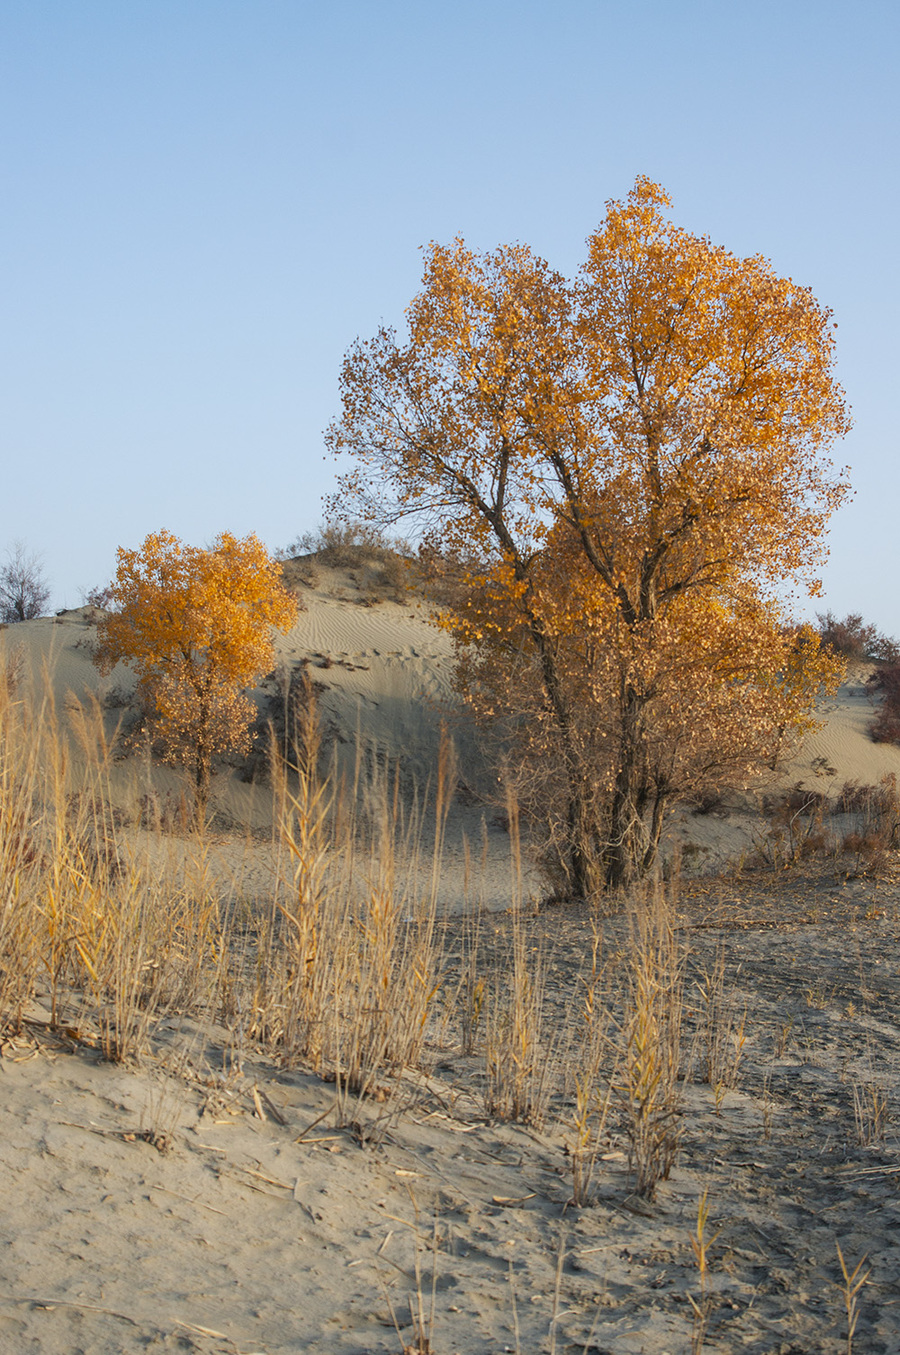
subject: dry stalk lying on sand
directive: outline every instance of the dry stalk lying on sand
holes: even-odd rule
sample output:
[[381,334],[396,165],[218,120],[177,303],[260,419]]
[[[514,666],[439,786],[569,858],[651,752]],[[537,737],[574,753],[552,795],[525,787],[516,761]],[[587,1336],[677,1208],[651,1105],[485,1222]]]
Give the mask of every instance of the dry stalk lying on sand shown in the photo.
[[[402,1355],[436,1355],[433,1339],[434,1335],[437,1282],[437,1256],[439,1248],[438,1219],[434,1216],[430,1242],[423,1243],[418,1204],[411,1190],[410,1193],[416,1221],[411,1224],[406,1220],[390,1214],[391,1219],[412,1229],[415,1243],[414,1262],[415,1284],[415,1294],[407,1296],[413,1338],[412,1342],[405,1341],[388,1289],[383,1286],[393,1325],[401,1342]],[[430,1299],[426,1306],[422,1254],[426,1246],[430,1248],[432,1255],[431,1264]]]

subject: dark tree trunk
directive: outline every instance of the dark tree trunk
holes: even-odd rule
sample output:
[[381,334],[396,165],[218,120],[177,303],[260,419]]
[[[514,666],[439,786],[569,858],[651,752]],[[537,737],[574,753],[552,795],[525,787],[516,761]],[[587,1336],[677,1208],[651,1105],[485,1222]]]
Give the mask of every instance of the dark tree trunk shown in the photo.
[[609,834],[605,855],[607,885],[612,888],[627,887],[642,876],[648,847],[648,834],[644,816],[648,793],[642,718],[644,701],[631,685],[626,685],[621,700],[621,728],[619,744],[619,762],[610,811]]
[[198,732],[195,756],[195,798],[194,811],[195,821],[198,828],[204,824],[210,789],[211,773],[210,731],[209,727],[211,716],[208,694],[205,690],[201,689],[199,696]]

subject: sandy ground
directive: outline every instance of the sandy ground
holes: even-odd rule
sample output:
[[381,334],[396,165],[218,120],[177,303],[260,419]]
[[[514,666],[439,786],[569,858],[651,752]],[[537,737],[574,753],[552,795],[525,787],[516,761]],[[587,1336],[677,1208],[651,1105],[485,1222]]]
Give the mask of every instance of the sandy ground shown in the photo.
[[[900,874],[891,860],[877,879],[854,875],[850,859],[688,881],[679,902],[679,928],[688,956],[687,1004],[697,1025],[703,980],[721,955],[735,1012],[746,1013],[746,1040],[735,1088],[719,1096],[699,1079],[697,1050],[685,1052],[679,1160],[651,1206],[633,1197],[623,1129],[611,1113],[588,1206],[571,1204],[571,1122],[560,1099],[540,1131],[491,1121],[484,1112],[482,1060],[463,1054],[452,1009],[434,1023],[423,1069],[398,1081],[383,1101],[355,1105],[303,1069],[285,1069],[215,1027],[173,1017],[157,1030],[141,1067],[125,1069],[102,1062],[74,1007],[70,1035],[51,1035],[38,1005],[23,1034],[0,1047],[0,1350],[11,1355],[185,1350],[250,1354],[399,1352],[414,1343],[409,1297],[422,1290],[430,1355],[559,1352],[599,1355],[679,1355],[692,1349],[693,1302],[705,1301],[691,1240],[703,1191],[710,1208],[709,1322],[703,1350],[764,1355],[848,1350],[837,1246],[852,1269],[864,1255],[870,1274],[860,1294],[856,1352],[900,1351],[900,1162],[896,1129],[900,1064]],[[301,662],[321,685],[320,704],[333,737],[350,742],[357,734],[401,761],[409,781],[425,782],[435,765],[442,722],[451,717],[467,785],[481,777],[475,732],[453,711],[448,642],[410,602],[371,601],[351,575],[329,574],[303,593],[308,608],[279,648],[280,669],[257,694],[262,706]],[[484,906],[485,955],[501,970],[508,964],[509,841],[490,806],[463,792],[451,816],[441,895],[449,993],[471,902]],[[824,728],[809,738],[780,780],[832,791],[851,778],[869,784],[900,769],[900,750],[870,744],[871,700],[857,671],[822,712]],[[214,859],[220,878],[251,904],[271,894],[271,795],[227,767],[216,777]],[[12,629],[4,638],[34,673],[49,663],[59,707],[97,692],[109,730],[127,707],[128,675],[99,679],[91,662],[92,625],[82,610]],[[530,943],[548,955],[548,1030],[564,1026],[599,926],[603,954],[615,958],[627,936],[620,916],[600,921],[575,906],[537,908],[543,887],[534,873],[525,880]],[[670,830],[708,873],[751,851],[762,830],[758,788],[750,787],[706,815],[682,814]],[[114,792],[124,808],[150,793],[163,809],[182,793],[179,774],[124,759],[114,769]]]
[[[551,1116],[542,1133],[485,1118],[478,1059],[463,1057],[450,1025],[429,1044],[426,1072],[405,1078],[385,1102],[336,1108],[334,1088],[299,1070],[282,1070],[251,1049],[223,1054],[222,1032],[180,1021],[157,1032],[154,1055],[137,1071],[105,1065],[85,1042],[52,1036],[38,1024],[3,1047],[0,1065],[0,1161],[5,1189],[0,1238],[0,1348],[13,1352],[188,1350],[211,1352],[400,1352],[390,1308],[410,1344],[409,1298],[416,1293],[417,1255],[427,1311],[435,1278],[432,1352],[500,1352],[521,1351],[676,1353],[691,1349],[692,1308],[702,1295],[690,1242],[703,1190],[710,1204],[710,1318],[704,1351],[835,1352],[847,1349],[837,1245],[852,1269],[865,1254],[871,1273],[859,1299],[858,1352],[900,1350],[900,1169],[895,1124],[900,1066],[898,877],[857,881],[820,869],[688,886],[679,912],[682,939],[689,948],[688,1007],[720,952],[748,1035],[736,1087],[717,1102],[711,1087],[688,1078],[682,1088],[682,1144],[677,1165],[651,1206],[631,1195],[626,1141],[611,1117],[588,1206],[571,1206],[570,1125]],[[549,1014],[572,1006],[576,981],[592,943],[592,918],[574,908],[556,908],[528,920],[532,941],[550,949]],[[891,1119],[867,1143],[853,1103],[880,1087]],[[625,939],[621,918],[602,923],[608,953]],[[501,962],[508,920],[498,918],[492,944]],[[450,921],[446,943],[451,956],[462,925]]]

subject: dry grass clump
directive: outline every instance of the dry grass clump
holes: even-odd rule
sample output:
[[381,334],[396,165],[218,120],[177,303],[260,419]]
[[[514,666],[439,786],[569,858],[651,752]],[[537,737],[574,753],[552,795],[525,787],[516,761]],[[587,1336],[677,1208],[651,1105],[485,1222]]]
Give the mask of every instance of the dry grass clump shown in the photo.
[[740,1067],[746,1043],[746,1011],[739,1013],[731,991],[726,983],[724,951],[720,948],[711,967],[701,974],[696,983],[701,1015],[701,1063],[700,1078],[713,1089],[717,1113],[721,1108],[722,1100],[726,1092],[737,1086]]
[[581,976],[576,1017],[581,1022],[573,1046],[575,1055],[572,1061],[571,1119],[572,1143],[567,1143],[572,1173],[572,1203],[578,1207],[588,1204],[611,1104],[614,1075],[604,1077],[604,1063],[611,1046],[609,1034],[610,1016],[604,985],[606,978],[601,960],[601,934],[594,924],[590,971]]
[[521,859],[518,808],[514,798],[509,796],[507,809],[511,847],[512,928],[508,954],[495,972],[494,981],[488,992],[485,1023],[485,1107],[488,1115],[501,1119],[519,1121],[539,1127],[543,1124],[552,1091],[550,1072],[552,1064],[551,1052],[547,1047],[544,1014],[545,980],[545,957],[540,948],[531,949],[523,919]]
[[551,1079],[552,1057],[548,1048],[544,1014],[545,980],[544,958],[540,951],[531,952],[520,919],[514,919],[508,966],[498,973],[488,996],[485,1023],[485,1076],[484,1101],[487,1114],[498,1119],[519,1121],[540,1128],[546,1117],[553,1088]]
[[[289,1063],[302,1061],[335,1081],[341,1091],[359,1095],[384,1094],[379,1082],[418,1062],[439,983],[439,949],[436,942],[435,921],[440,858],[455,769],[449,745],[442,750],[435,789],[436,832],[430,871],[421,860],[421,825],[417,809],[404,804],[396,777],[391,781],[382,767],[357,765],[356,784],[348,790],[340,784],[336,771],[321,775],[319,729],[311,690],[291,743],[298,756],[293,766],[273,757],[273,773],[284,867],[271,914],[258,920],[252,989],[242,1004],[252,1011],[251,1034]],[[364,806],[366,813],[345,812],[347,804]],[[428,882],[420,892],[417,883],[424,875]]]
[[613,1089],[620,1105],[629,1146],[629,1158],[637,1195],[652,1200],[660,1181],[667,1179],[676,1159],[681,1136],[680,1109],[680,1077],[685,951],[676,934],[674,910],[674,887],[658,882],[634,893],[630,901],[630,942],[626,964],[626,990],[621,1033],[621,1059]]
[[[76,784],[68,742],[48,696],[36,701],[8,671],[0,687],[0,1027],[16,1028],[35,1016],[31,1003],[45,1004],[47,1025],[86,1038],[116,1062],[140,1056],[156,1022],[174,1011],[225,1019],[235,1039],[255,1039],[287,1061],[301,1060],[361,1096],[420,1057],[440,975],[434,920],[444,825],[456,774],[449,748],[443,752],[435,792],[438,825],[431,864],[420,861],[421,818],[376,766],[344,798],[331,777],[319,777],[318,729],[313,699],[292,746],[302,754],[293,767],[273,757],[283,870],[271,909],[249,918],[226,899],[210,868],[209,844],[202,829],[181,838],[178,866],[165,863],[161,824],[143,838],[126,832],[108,806],[111,747],[100,707],[70,704],[69,723],[85,759]],[[345,799],[368,806],[365,819],[338,811]]]
[[[383,1095],[380,1082],[419,1060],[440,978],[435,915],[444,825],[456,774],[449,748],[443,752],[435,790],[437,825],[432,862],[420,861],[421,818],[376,765],[345,798],[318,769],[318,732],[313,701],[292,746],[306,753],[293,767],[273,758],[283,870],[271,909],[249,917],[225,897],[210,868],[209,845],[203,829],[180,839],[176,865],[165,852],[161,824],[147,834],[129,834],[108,807],[111,748],[100,707],[69,706],[69,724],[85,758],[76,782],[68,740],[48,696],[37,700],[8,671],[0,687],[0,1028],[14,1030],[35,1019],[92,1043],[112,1061],[139,1058],[161,1016],[178,1012],[225,1020],[238,1042],[254,1039],[286,1062],[301,1060],[336,1081],[342,1093]],[[364,816],[342,813],[344,799],[367,806]]]
[[25,1007],[33,991],[41,961],[32,939],[38,923],[38,907],[31,881],[39,871],[40,847],[35,835],[34,791],[40,768],[39,724],[32,709],[25,706],[18,696],[20,677],[17,666],[7,660],[0,674],[0,1020],[19,1028]]
[[160,874],[147,859],[126,848],[109,807],[108,779],[111,750],[99,708],[70,704],[71,728],[88,757],[77,786],[71,770],[68,744],[49,696],[37,699],[20,683],[0,682],[0,1024],[20,1029],[30,1002],[44,1001],[52,1030],[69,1025],[97,1043],[107,1057],[118,1061],[139,1055],[154,1020],[165,1011],[198,1005],[203,1000],[209,959],[217,952],[221,928],[218,898],[203,873],[189,870],[180,881]]

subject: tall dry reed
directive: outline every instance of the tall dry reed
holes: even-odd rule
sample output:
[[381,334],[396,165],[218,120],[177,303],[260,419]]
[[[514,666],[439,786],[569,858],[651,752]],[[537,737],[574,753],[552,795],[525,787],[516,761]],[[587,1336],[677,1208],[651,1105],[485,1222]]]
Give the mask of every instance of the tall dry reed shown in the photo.
[[630,932],[623,1020],[620,1035],[621,1055],[614,1089],[622,1111],[637,1195],[652,1200],[659,1182],[667,1178],[676,1159],[681,1136],[679,1076],[680,1072],[685,954],[675,929],[675,888],[659,881],[635,892],[630,901]]
[[554,1050],[549,1047],[545,1019],[546,956],[540,947],[532,947],[523,913],[522,874],[518,808],[515,798],[510,792],[507,803],[511,850],[510,855],[511,926],[508,956],[495,973],[486,1003],[485,1030],[485,1109],[491,1117],[521,1121],[539,1127],[544,1123],[553,1089]]
[[110,781],[113,745],[99,703],[68,700],[64,720],[58,714],[47,674],[39,684],[10,668],[8,661],[0,680],[0,1026],[20,1027],[33,1000],[42,1003],[51,1029],[69,1026],[96,1042],[107,1057],[120,1060],[140,1055],[155,1020],[166,1011],[199,1007],[209,994],[208,970],[221,944],[219,899],[206,872],[203,889],[191,864],[192,846],[183,853],[188,865],[180,870],[163,869],[125,833],[114,812]]
[[419,1059],[440,980],[440,959],[435,926],[444,830],[457,771],[449,742],[442,745],[434,786],[422,793],[433,801],[434,827],[431,860],[424,860],[421,799],[402,790],[398,772],[389,773],[377,758],[358,757],[353,782],[344,786],[335,765],[323,771],[319,723],[311,688],[306,689],[298,716],[293,762],[273,758],[277,821],[285,865],[273,909],[260,923],[252,1005],[252,1030],[287,1062],[304,1061],[336,1081],[340,1090],[364,1096]]

